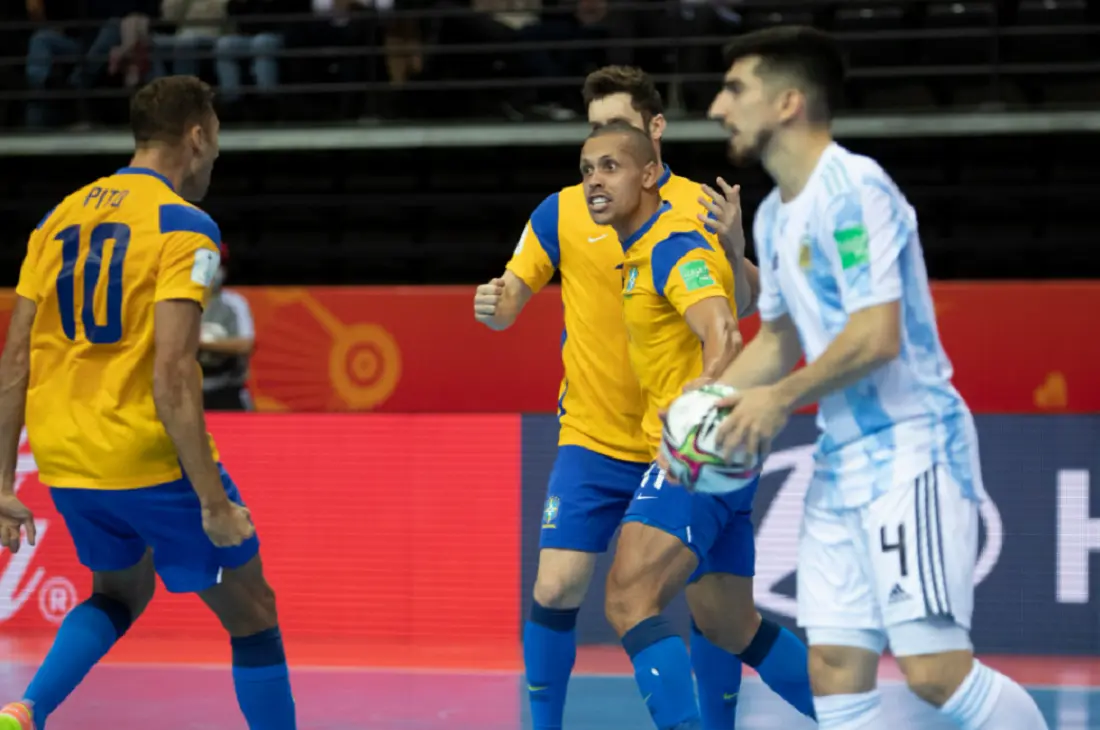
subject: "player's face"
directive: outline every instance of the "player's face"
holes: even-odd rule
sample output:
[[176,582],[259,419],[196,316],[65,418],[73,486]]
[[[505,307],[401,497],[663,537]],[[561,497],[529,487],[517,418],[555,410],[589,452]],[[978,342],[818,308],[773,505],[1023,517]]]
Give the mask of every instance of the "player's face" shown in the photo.
[[211,115],[207,122],[194,128],[188,138],[191,149],[191,163],[189,167],[189,174],[183,185],[181,192],[186,199],[193,201],[200,201],[205,197],[211,182],[213,166],[219,154],[219,140],[220,122],[216,115]]
[[708,117],[719,121],[729,133],[729,151],[731,160],[738,165],[749,165],[759,160],[779,123],[775,100],[756,71],[759,57],[748,57],[737,61],[730,68],[725,77],[723,87],[715,97],[708,112]]
[[620,135],[608,135],[587,141],[582,151],[580,164],[587,206],[593,221],[601,225],[612,225],[630,218],[638,208],[645,187],[654,185],[657,176],[655,164],[640,165],[629,152],[626,141]]
[[591,102],[588,107],[588,121],[593,130],[616,121],[625,122],[642,131],[647,132],[654,141],[655,149],[661,140],[666,123],[663,115],[657,115],[650,121],[648,130],[642,113],[635,109],[628,93],[616,93]]

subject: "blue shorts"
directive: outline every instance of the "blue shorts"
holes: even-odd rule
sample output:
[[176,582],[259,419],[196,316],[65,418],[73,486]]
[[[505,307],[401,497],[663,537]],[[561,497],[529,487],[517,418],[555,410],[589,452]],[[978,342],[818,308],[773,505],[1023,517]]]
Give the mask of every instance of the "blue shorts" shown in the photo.
[[540,547],[598,553],[606,551],[649,465],[645,463],[618,460],[579,446],[560,446],[549,480],[540,536]]
[[[240,568],[258,554],[259,542],[255,536],[234,548],[216,548],[203,530],[200,502],[189,480],[185,476],[176,481],[151,487],[131,490],[98,490],[78,488],[51,488],[51,495],[71,534],[81,563],[94,572],[118,571],[133,567],[143,558],[147,548],[152,548],[154,564],[168,591],[175,593],[200,592],[218,584],[222,569]],[[226,471],[219,465],[222,481],[229,499],[238,504],[243,504],[237,487]]]
[[622,522],[642,522],[677,537],[697,555],[700,564],[689,580],[693,582],[708,573],[716,572],[748,577],[754,576],[755,556],[754,534],[751,517],[758,481],[748,488],[726,495],[717,495],[690,493],[682,487],[665,481],[665,475],[655,463],[648,468]]

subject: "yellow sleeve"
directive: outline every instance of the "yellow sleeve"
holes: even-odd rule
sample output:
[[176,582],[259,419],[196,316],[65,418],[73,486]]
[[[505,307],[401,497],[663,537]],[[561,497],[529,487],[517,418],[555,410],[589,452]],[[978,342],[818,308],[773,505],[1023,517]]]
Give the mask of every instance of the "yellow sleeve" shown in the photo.
[[38,223],[28,239],[27,251],[21,267],[19,279],[16,289],[17,295],[37,302],[39,295],[43,290],[41,266],[41,259],[44,231],[47,223],[56,211],[58,207],[53,207]]
[[732,301],[732,278],[727,273],[729,264],[724,254],[712,246],[700,232],[692,231],[673,234],[655,246],[651,255],[654,282],[657,292],[668,300],[682,316],[690,307],[700,301],[714,297],[723,297]]
[[157,277],[155,300],[185,299],[195,301],[205,307],[210,285],[220,265],[220,232],[212,220],[199,209],[183,205],[163,205],[160,212],[161,233],[165,235]]
[[28,239],[27,251],[21,266],[20,273],[16,289],[16,294],[27,299],[37,302],[43,288],[39,268],[39,256],[41,245],[41,236],[40,229],[36,229]]
[[560,247],[558,223],[559,217],[559,194],[555,193],[544,200],[532,213],[514,252],[506,268],[522,280],[536,293],[547,284],[560,264]]

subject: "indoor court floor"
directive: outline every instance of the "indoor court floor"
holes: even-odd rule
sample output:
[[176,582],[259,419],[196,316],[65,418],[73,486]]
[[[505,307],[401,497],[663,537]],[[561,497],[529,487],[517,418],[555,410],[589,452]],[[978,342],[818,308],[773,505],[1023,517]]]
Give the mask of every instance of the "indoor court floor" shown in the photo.
[[[530,727],[517,657],[503,650],[488,653],[453,647],[444,649],[370,648],[357,653],[346,646],[291,652],[293,680],[301,730],[525,730]],[[228,649],[148,642],[141,646],[121,646],[51,718],[48,730],[246,730],[235,703],[228,662]],[[1053,730],[1100,730],[1100,658],[986,657],[987,663],[1026,683],[1038,701]],[[569,730],[652,730],[621,649],[613,647],[582,648],[570,692],[565,727]],[[815,727],[784,704],[755,677],[746,677],[739,708],[738,730],[799,729]],[[886,659],[881,673],[890,730],[950,730],[950,726],[906,693],[893,663]],[[17,698],[29,679],[41,650],[0,641],[0,649],[9,659],[0,663],[0,699]],[[215,658],[225,653],[224,665]]]

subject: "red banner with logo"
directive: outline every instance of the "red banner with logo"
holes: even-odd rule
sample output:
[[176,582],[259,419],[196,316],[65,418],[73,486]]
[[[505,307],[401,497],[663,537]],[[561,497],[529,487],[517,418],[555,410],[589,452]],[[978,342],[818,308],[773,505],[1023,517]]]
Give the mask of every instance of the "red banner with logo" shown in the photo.
[[[257,525],[266,572],[277,594],[282,629],[288,638],[337,639],[343,642],[428,647],[447,645],[514,647],[519,630],[521,455],[518,415],[449,415],[215,414],[207,417],[227,468],[239,486]],[[0,633],[18,636],[54,630],[71,607],[90,594],[90,574],[78,563],[70,537],[38,476],[29,448],[24,442],[18,469],[19,496],[35,511],[39,542],[13,555],[0,550]],[[224,631],[193,596],[170,595],[161,587],[151,607],[131,631],[137,636],[224,640]]]
[[[559,290],[552,287],[534,297],[512,329],[498,333],[477,324],[472,317],[473,287],[406,287],[286,288],[241,288],[251,304],[257,331],[257,349],[252,361],[252,392],[260,410],[301,412],[373,410],[388,412],[553,412],[561,374],[560,349],[562,310]],[[941,337],[955,368],[955,382],[976,413],[1100,412],[1100,378],[1094,377],[1100,358],[1100,338],[1092,337],[1094,312],[1100,311],[1100,283],[940,283],[933,286]],[[754,334],[759,324],[752,317],[743,324],[746,336]]]

